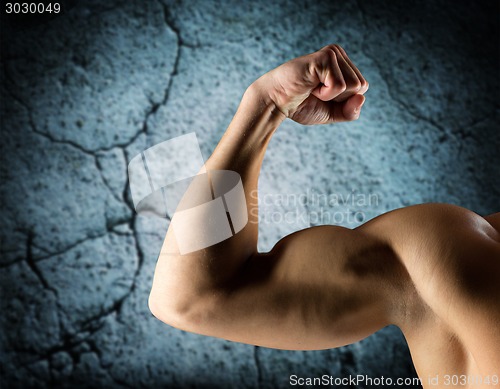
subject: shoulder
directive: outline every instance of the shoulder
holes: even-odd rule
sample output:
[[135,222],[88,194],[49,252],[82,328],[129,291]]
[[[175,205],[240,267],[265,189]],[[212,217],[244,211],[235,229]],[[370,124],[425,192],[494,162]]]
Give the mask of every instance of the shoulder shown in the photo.
[[394,210],[384,214],[366,223],[361,227],[375,228],[382,226],[389,228],[392,233],[395,226],[400,232],[391,238],[397,238],[410,232],[415,236],[415,233],[427,235],[430,227],[432,232],[437,232],[449,234],[454,233],[470,232],[473,230],[479,233],[485,233],[492,239],[500,240],[500,234],[486,219],[472,211],[462,207],[450,204],[438,203],[424,203]]
[[500,308],[498,304],[500,297],[500,234],[489,222],[479,215],[467,209],[453,205],[432,203],[413,206],[396,210],[383,215],[365,224],[360,229],[379,236],[388,241],[409,275],[418,300],[434,315],[453,326],[456,321],[461,319],[475,323],[500,319]]
[[450,204],[428,203],[408,207],[395,210],[382,215],[364,224],[359,229],[376,234],[389,242],[397,254],[407,261],[414,260],[438,261],[442,263],[446,260],[457,262],[459,258],[470,257],[477,257],[481,254],[486,254],[481,248],[490,248],[491,254],[495,254],[500,248],[500,233],[483,217],[467,209]]

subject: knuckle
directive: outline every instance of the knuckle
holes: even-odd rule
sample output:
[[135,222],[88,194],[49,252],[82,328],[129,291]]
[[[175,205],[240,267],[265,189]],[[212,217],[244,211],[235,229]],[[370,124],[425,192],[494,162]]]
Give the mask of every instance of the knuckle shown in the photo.
[[318,51],[318,53],[322,53],[327,52],[332,50],[332,45],[330,44],[331,45],[327,45],[322,48]]
[[357,92],[358,91],[361,89],[362,85],[362,83],[358,80],[354,82],[352,86],[352,89]]
[[337,51],[343,55],[347,56],[346,55],[346,53],[344,49],[338,44],[334,44],[333,46],[335,47]]
[[339,52],[340,51],[339,47],[341,47],[337,44],[330,44],[326,46],[325,45],[324,49],[332,51],[335,53]]
[[361,85],[359,91],[359,92],[364,93],[368,90],[369,85],[367,81],[365,79],[361,79],[363,80],[359,80],[361,81]]
[[323,50],[322,50],[315,53],[315,57],[316,61],[321,62],[321,63],[328,60],[329,58],[329,54],[327,51]]
[[338,80],[337,83],[337,90],[341,93],[347,90],[347,86],[344,80]]
[[312,72],[317,69],[321,69],[326,67],[329,61],[329,56],[328,52],[324,50],[319,51],[311,54],[309,58],[308,59],[308,63],[310,72]]

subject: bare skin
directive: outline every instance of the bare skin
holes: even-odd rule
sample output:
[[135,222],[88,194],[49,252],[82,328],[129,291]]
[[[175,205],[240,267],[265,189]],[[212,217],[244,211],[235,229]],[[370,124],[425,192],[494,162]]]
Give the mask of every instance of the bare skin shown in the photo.
[[462,374],[486,377],[500,373],[500,217],[500,213],[484,218],[467,209],[445,204],[423,204],[396,210],[380,216],[353,230],[336,226],[319,226],[299,231],[280,240],[270,252],[261,253],[257,251],[258,212],[250,194],[256,189],[262,161],[268,142],[282,121],[288,118],[303,124],[325,124],[358,119],[368,84],[342,48],[331,44],[315,53],[294,59],[262,76],[248,88],[230,125],[206,165],[207,170],[233,170],[240,174],[245,190],[249,220],[245,228],[233,237],[211,247],[185,255],[180,255],[172,231],[168,230],[157,265],[149,303],[152,313],[167,324],[187,331],[265,347],[295,350],[308,350],[338,347],[358,341],[390,324],[398,325],[407,339],[416,369],[425,388],[428,376]]

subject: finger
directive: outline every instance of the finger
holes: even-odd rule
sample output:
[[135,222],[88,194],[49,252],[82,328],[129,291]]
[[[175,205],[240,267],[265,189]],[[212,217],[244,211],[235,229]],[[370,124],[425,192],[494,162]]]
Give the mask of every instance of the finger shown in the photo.
[[356,74],[358,78],[361,83],[361,87],[359,91],[356,93],[361,94],[365,94],[369,87],[369,83],[367,81],[363,76],[359,70],[353,63],[347,55],[345,51],[342,47],[338,45],[335,45],[340,52],[345,61],[349,64],[351,68]]
[[356,120],[360,117],[361,108],[365,101],[365,97],[360,94],[356,94],[352,96],[347,100],[341,103],[335,102],[333,103],[331,115],[331,122],[343,122]]
[[[334,51],[330,50],[320,54],[323,56],[319,58],[319,61],[324,62],[318,64],[319,69],[317,68],[318,77],[321,84],[311,92],[314,96],[323,101],[328,101],[332,100],[344,92],[346,88],[346,84],[337,60],[337,56]],[[328,58],[324,58],[325,54]]]
[[335,45],[332,45],[329,49],[334,51],[337,57],[339,65],[345,80],[346,84],[346,90],[341,94],[334,99],[334,101],[339,102],[346,101],[350,97],[354,95],[359,91],[361,87],[361,83],[356,74],[344,58],[341,53]]

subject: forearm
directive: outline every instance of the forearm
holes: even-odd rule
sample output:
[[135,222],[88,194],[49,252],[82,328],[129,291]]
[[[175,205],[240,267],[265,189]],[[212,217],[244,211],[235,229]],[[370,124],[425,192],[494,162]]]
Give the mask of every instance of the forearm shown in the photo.
[[[172,228],[168,230],[156,269],[152,295],[163,296],[176,296],[177,301],[182,300],[181,305],[185,305],[203,295],[208,295],[222,285],[232,281],[234,277],[246,260],[257,251],[258,225],[258,205],[255,198],[259,174],[266,148],[273,134],[285,117],[266,96],[257,82],[248,88],[244,95],[237,111],[227,130],[205,165],[208,172],[215,170],[230,170],[238,173],[242,180],[245,196],[248,222],[242,230],[230,238],[213,246],[184,255],[180,254]],[[205,223],[203,215],[200,215],[200,219],[194,222]],[[189,240],[189,236],[183,238]]]
[[258,178],[266,149],[272,136],[285,117],[275,106],[256,82],[248,88],[232,121],[213,153],[206,163],[207,170],[231,170],[236,172],[241,176],[245,192],[249,221],[249,229],[255,231],[255,236],[252,240],[254,247],[257,242],[257,219],[255,210],[257,204],[251,201],[251,195],[257,188]]

